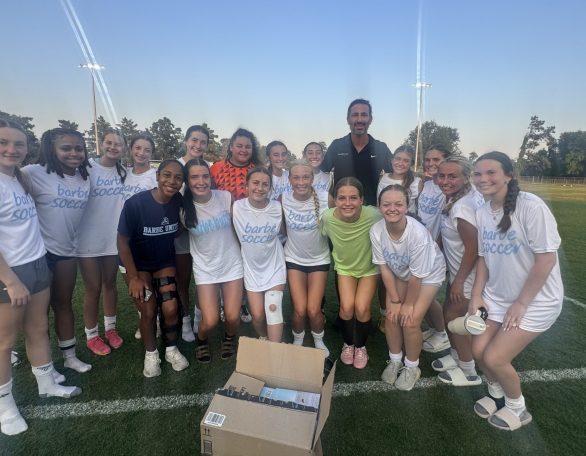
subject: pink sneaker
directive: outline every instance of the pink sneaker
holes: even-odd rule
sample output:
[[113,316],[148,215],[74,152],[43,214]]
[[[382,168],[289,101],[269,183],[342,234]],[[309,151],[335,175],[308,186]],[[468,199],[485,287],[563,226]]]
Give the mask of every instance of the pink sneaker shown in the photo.
[[108,355],[111,351],[110,347],[106,344],[100,336],[95,336],[87,341],[87,346],[93,353],[97,355],[102,356]]
[[364,345],[363,347],[355,348],[354,358],[353,362],[353,366],[358,369],[362,369],[366,367],[368,360],[367,348]]
[[106,331],[105,336],[107,339],[109,344],[112,348],[116,349],[120,348],[123,344],[123,340],[119,335],[116,329],[113,329]]
[[343,364],[347,365],[351,365],[354,363],[355,349],[353,345],[348,345],[344,343],[340,357],[341,360]]

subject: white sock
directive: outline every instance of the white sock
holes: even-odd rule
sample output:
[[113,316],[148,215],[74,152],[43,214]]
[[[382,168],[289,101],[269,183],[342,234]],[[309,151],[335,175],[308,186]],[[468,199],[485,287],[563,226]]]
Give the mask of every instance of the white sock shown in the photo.
[[167,353],[177,350],[177,346],[175,345],[171,346],[167,346],[165,349],[166,354]]
[[200,309],[196,307],[195,306],[194,316],[194,320],[199,321],[201,321],[202,317],[202,314]]
[[519,417],[526,409],[524,396],[522,395],[518,398],[510,398],[505,395],[505,406],[510,409]]
[[5,384],[0,386],[0,428],[2,433],[8,435],[15,435],[27,430],[28,426],[20,414],[17,407],[12,394],[12,378]]
[[158,349],[153,350],[155,351],[151,351],[145,350],[145,355],[148,356],[157,356],[158,358],[159,352],[158,354]]
[[314,331],[310,331],[313,337],[314,343],[314,347],[325,351],[324,356],[327,358],[330,354],[329,350],[326,346],[323,341],[325,330],[323,330],[319,333],[315,333]]
[[459,361],[459,356],[455,348],[450,348],[450,354],[452,358],[456,361]]
[[305,331],[303,331],[299,333],[297,333],[293,330],[292,329],[293,339],[293,345],[295,345],[302,346],[303,344],[305,333]]
[[409,360],[407,357],[405,357],[404,362],[405,367],[414,368],[418,367],[419,365],[419,359],[418,359],[414,361]]
[[81,388],[70,386],[63,386],[56,383],[53,376],[53,364],[51,362],[45,365],[35,367],[31,367],[37,381],[38,389],[40,397],[56,397],[69,398],[81,394]]
[[99,335],[98,326],[97,324],[94,328],[88,329],[86,326],[85,331],[85,332],[87,340],[89,340]]
[[389,350],[389,355],[391,362],[396,362],[394,363],[401,362],[403,358],[403,353],[401,350],[399,353],[395,354],[390,351]]
[[75,337],[71,339],[63,341],[59,340],[58,344],[63,354],[64,360],[64,366],[68,368],[72,369],[78,372],[82,373],[86,372],[90,370],[92,366],[79,360],[76,355],[75,345],[76,341]]
[[189,315],[182,317],[182,322],[184,329],[186,328],[190,329],[191,327],[191,318]]
[[104,316],[104,319],[105,331],[115,330],[116,328],[116,322],[117,318],[115,314],[114,316]]
[[459,360],[457,360],[457,363],[460,368],[464,373],[467,376],[477,376],[477,372],[475,368],[475,361],[473,360],[467,362]]
[[445,330],[441,331],[437,331],[436,329],[435,333],[442,337],[447,337],[447,334]]
[[504,397],[504,391],[501,385],[497,382],[491,382],[487,381],[488,392],[490,396],[496,399],[499,399]]

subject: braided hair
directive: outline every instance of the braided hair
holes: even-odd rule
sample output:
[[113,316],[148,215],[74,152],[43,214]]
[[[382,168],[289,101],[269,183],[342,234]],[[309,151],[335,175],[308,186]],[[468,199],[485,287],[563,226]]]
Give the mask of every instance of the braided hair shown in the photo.
[[[299,159],[301,160],[296,160],[292,162],[290,169],[290,180],[293,173],[293,168],[297,166],[308,167],[313,178],[313,168],[311,164],[305,159]],[[320,204],[318,196],[312,184],[311,191],[312,191],[311,196],[314,202],[314,208],[316,220],[319,220],[320,216]]]
[[497,226],[502,233],[507,232],[511,225],[511,214],[515,211],[517,199],[520,189],[518,181],[514,176],[514,170],[512,161],[506,154],[497,151],[493,151],[482,155],[482,156],[477,159],[476,164],[482,160],[494,160],[500,163],[505,175],[510,177],[507,186],[507,191],[503,207],[503,216]]
[[80,139],[83,146],[84,154],[84,159],[78,168],[80,174],[85,181],[89,175],[87,168],[91,166],[88,159],[86,144],[82,134],[76,130],[64,128],[54,128],[44,132],[41,138],[40,152],[37,164],[45,166],[47,174],[54,172],[60,177],[64,178],[63,166],[57,157],[55,146],[55,141],[62,136],[72,136]]
[[448,200],[446,205],[442,211],[442,214],[448,215],[451,209],[457,201],[466,195],[472,190],[472,186],[470,182],[470,178],[472,171],[472,166],[469,160],[463,157],[458,155],[448,157],[444,162],[440,163],[440,167],[446,164],[452,163],[457,164],[460,168],[462,173],[465,177],[466,181],[462,188],[453,195],[450,196]]
[[[25,135],[26,141],[25,147],[26,147],[28,153],[28,134],[20,124],[11,120],[3,118],[0,118],[0,128],[9,128],[14,129],[19,131]],[[17,180],[24,190],[26,194],[30,194],[30,187],[29,182],[27,177],[23,174],[17,165],[14,169],[14,176]]]

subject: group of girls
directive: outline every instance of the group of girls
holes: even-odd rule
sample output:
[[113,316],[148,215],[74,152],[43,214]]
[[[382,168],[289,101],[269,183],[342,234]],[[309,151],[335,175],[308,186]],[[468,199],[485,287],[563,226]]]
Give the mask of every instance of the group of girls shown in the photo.
[[[479,157],[473,170],[469,162],[435,145],[425,155],[426,183],[412,174],[413,152],[404,146],[395,152],[393,172],[380,178],[378,208],[364,205],[362,184],[352,177],[339,180],[329,196],[330,176],[318,170],[325,152],[319,143],[307,144],[301,160],[284,169],[290,153],[282,142],[274,141],[267,146],[268,168],[259,165],[257,138],[248,130],[238,129],[230,140],[227,158],[210,166],[203,158],[210,136],[202,126],[190,127],[185,138],[185,157],[164,161],[155,173],[149,166],[155,143],[146,135],[136,136],[129,145],[134,166],[128,170],[120,163],[128,145],[118,131],[108,131],[101,144],[99,158],[88,160],[83,136],[73,130],[55,129],[43,134],[39,163],[18,169],[27,152],[26,136],[18,124],[0,121],[0,228],[4,240],[0,249],[0,401],[0,423],[4,434],[15,434],[27,429],[11,394],[10,356],[19,326],[24,328],[27,351],[42,396],[75,397],[81,390],[59,385],[66,379],[52,367],[47,328],[47,309],[49,302],[55,313],[55,329],[66,367],[84,373],[92,368],[76,355],[72,297],[78,263],[85,283],[84,318],[88,349],[101,356],[124,344],[116,329],[116,274],[120,264],[131,296],[141,314],[139,332],[145,347],[144,376],[160,375],[155,323],[160,316],[166,359],[177,372],[190,364],[176,346],[180,333],[187,342],[197,337],[196,360],[207,364],[212,358],[208,337],[219,321],[221,299],[226,314],[220,354],[222,360],[234,356],[244,290],[248,298],[253,326],[259,337],[279,342],[283,339],[282,291],[288,282],[293,308],[293,344],[303,345],[307,319],[315,347],[330,355],[324,341],[324,317],[320,309],[330,266],[330,240],[340,299],[339,317],[343,341],[340,362],[362,370],[368,363],[366,344],[371,325],[371,304],[381,275],[383,285],[381,305],[390,358],[381,378],[402,390],[412,390],[420,376],[419,359],[424,342],[420,324],[427,317],[433,328],[430,352],[445,333],[444,322],[485,307],[488,311],[487,331],[476,337],[447,334],[452,346],[449,354],[431,363],[442,381],[458,386],[480,384],[475,361],[487,377],[489,395],[476,402],[474,411],[498,428],[513,430],[531,422],[512,361],[536,336],[550,327],[560,313],[563,294],[557,252],[560,241],[553,215],[540,199],[519,189],[509,157],[496,151]],[[192,330],[189,314],[189,283],[193,271],[199,305]],[[448,270],[449,282],[442,313],[434,299]],[[98,334],[99,295],[103,295],[106,342]]]
[[442,316],[446,322],[484,308],[488,313],[486,331],[480,335],[464,336],[448,332],[451,345],[450,353],[432,363],[441,380],[456,386],[477,385],[482,382],[474,366],[477,362],[487,380],[488,394],[474,404],[474,412],[498,429],[515,430],[531,422],[532,418],[525,405],[518,375],[512,363],[528,344],[553,324],[561,312],[563,290],[557,253],[560,243],[556,222],[547,205],[534,195],[520,191],[510,158],[501,152],[492,152],[482,155],[473,166],[468,160],[451,154],[440,146],[434,146],[425,156],[426,171],[433,177],[425,183],[419,199],[419,211],[423,224],[408,214],[413,189],[393,183],[380,189],[379,208],[383,218],[370,229],[373,263],[378,264],[386,292],[386,333],[390,358],[382,376],[383,381],[393,384],[400,390],[412,390],[420,376],[419,359],[423,340],[420,325],[443,282],[446,266],[449,279]]

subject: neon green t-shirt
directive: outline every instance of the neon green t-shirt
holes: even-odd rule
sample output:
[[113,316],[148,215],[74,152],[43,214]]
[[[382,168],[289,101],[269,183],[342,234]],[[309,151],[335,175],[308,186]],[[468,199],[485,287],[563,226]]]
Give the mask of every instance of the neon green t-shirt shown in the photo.
[[333,245],[332,255],[335,262],[335,269],[338,274],[358,278],[378,274],[378,267],[372,263],[371,243],[369,233],[371,226],[382,218],[379,211],[375,207],[369,206],[363,206],[358,220],[354,222],[345,222],[333,216],[335,208],[331,208],[324,212],[321,219],[321,232],[329,237]]

